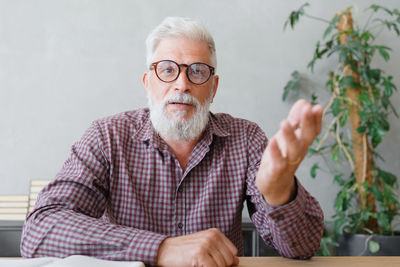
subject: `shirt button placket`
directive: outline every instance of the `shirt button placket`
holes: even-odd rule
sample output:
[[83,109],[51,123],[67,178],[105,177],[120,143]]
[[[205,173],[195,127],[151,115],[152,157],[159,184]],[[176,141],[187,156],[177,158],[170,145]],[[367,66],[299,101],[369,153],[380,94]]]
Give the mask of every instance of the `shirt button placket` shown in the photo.
[[176,215],[177,213],[176,220],[176,229],[177,235],[184,235],[185,231],[185,208],[186,210],[185,203],[185,194],[183,189],[184,187],[184,181],[180,182],[182,178],[182,173],[181,171],[178,167],[176,170],[176,175],[178,183],[178,187],[176,195]]

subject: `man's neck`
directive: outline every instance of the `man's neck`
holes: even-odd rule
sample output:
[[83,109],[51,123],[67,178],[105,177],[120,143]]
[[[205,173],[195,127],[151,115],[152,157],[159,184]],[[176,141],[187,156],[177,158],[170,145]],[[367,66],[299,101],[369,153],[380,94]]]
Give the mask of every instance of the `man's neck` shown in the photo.
[[163,139],[175,155],[177,158],[179,162],[182,169],[183,170],[185,170],[192,152],[195,147],[199,141],[201,139],[202,135],[197,138],[193,140],[185,141],[175,141],[167,140]]

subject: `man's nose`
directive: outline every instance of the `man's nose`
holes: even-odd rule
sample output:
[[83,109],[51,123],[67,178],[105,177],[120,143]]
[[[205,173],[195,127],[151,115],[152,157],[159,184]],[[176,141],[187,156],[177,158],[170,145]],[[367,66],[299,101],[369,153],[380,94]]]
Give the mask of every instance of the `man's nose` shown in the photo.
[[175,91],[179,91],[186,92],[190,90],[190,85],[191,83],[188,78],[187,75],[186,71],[186,67],[181,67],[181,70],[179,75],[175,82],[174,87],[175,85]]

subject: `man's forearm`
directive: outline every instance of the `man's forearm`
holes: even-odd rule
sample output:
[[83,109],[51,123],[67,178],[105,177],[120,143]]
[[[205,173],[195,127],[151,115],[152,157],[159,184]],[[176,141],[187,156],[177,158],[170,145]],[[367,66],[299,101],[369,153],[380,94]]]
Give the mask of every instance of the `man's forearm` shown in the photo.
[[27,220],[24,227],[21,245],[21,255],[24,257],[41,257],[45,256],[64,257],[71,255],[87,255],[110,260],[123,260],[127,261],[131,260],[142,261],[149,264],[156,264],[158,248],[160,244],[165,238],[163,235],[106,222],[68,209],[65,209],[55,206],[49,209],[45,207],[34,212]]
[[308,258],[314,255],[318,249],[322,235],[323,229],[323,213],[317,201],[303,188],[301,184],[297,182],[297,193],[294,200],[282,206],[276,207],[267,206],[263,208],[261,206],[265,201],[260,199],[256,204],[260,208],[250,217],[265,241],[277,249],[282,256],[290,258]]

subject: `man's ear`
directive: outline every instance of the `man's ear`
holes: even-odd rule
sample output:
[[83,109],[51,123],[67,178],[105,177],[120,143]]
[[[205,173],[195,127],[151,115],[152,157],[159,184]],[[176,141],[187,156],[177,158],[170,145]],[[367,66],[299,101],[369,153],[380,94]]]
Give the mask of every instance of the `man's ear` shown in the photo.
[[216,75],[212,78],[214,79],[213,84],[213,98],[211,102],[212,103],[217,91],[218,87],[219,80],[219,76],[217,75]]
[[146,95],[148,90],[149,76],[149,72],[146,71],[146,73],[145,71],[142,77],[142,83],[146,92]]

